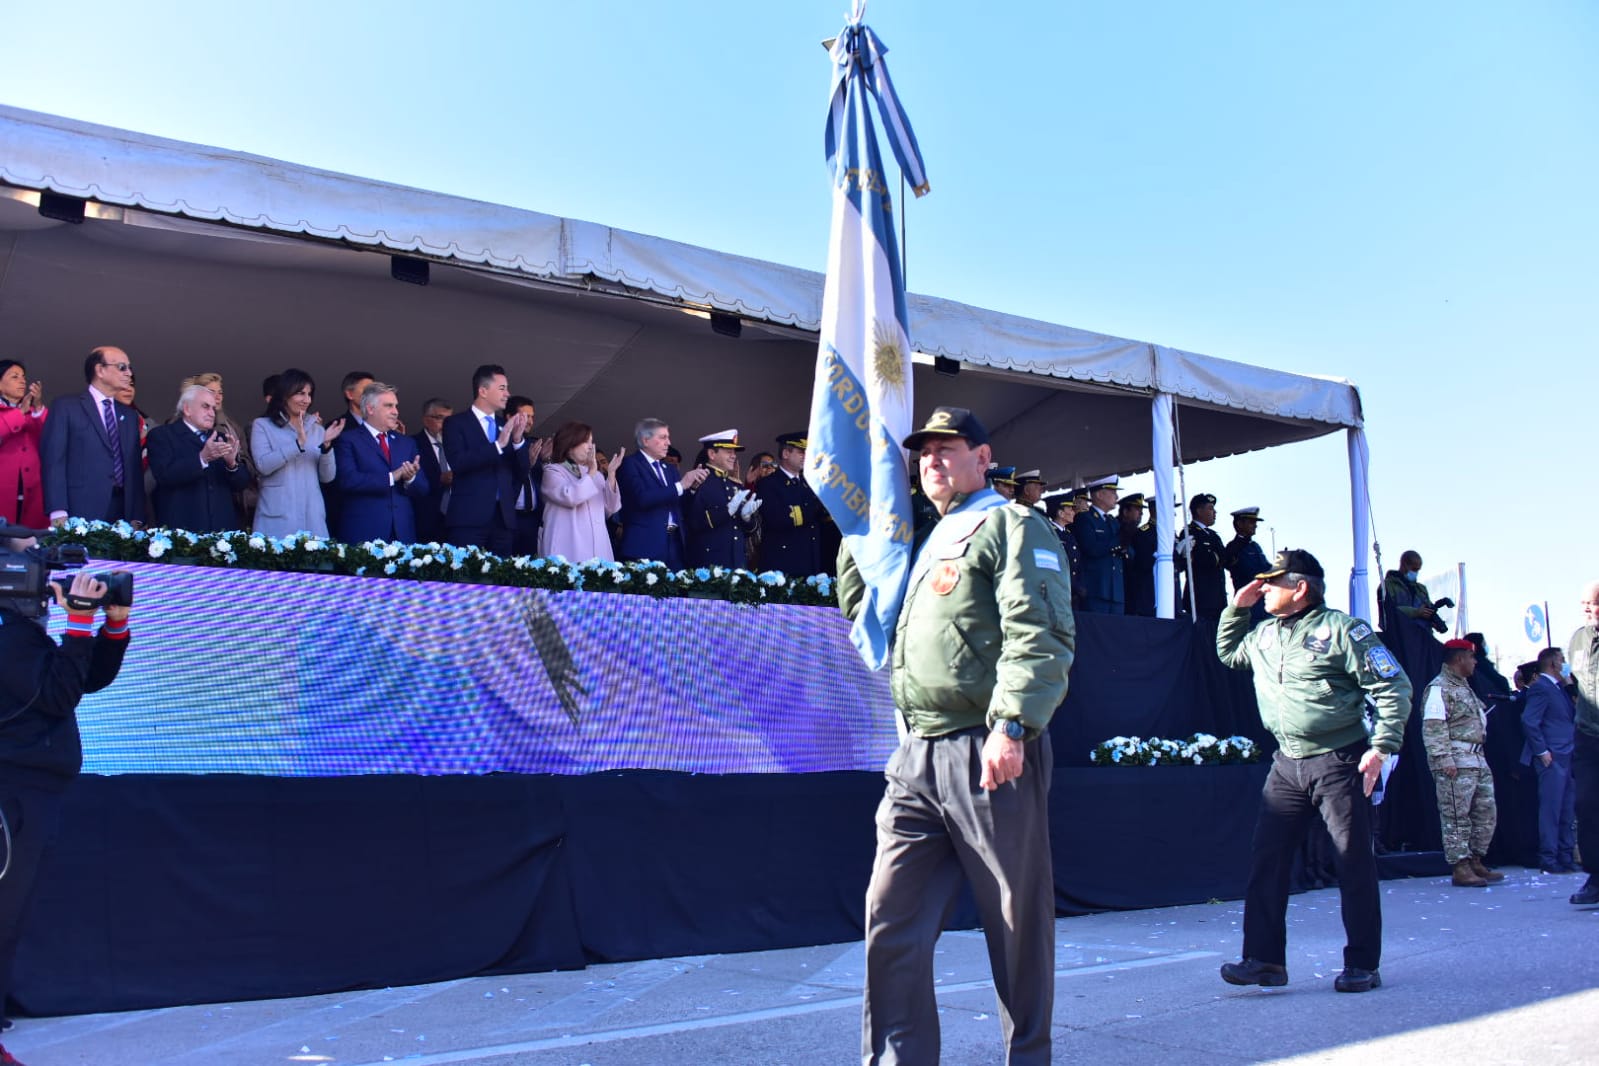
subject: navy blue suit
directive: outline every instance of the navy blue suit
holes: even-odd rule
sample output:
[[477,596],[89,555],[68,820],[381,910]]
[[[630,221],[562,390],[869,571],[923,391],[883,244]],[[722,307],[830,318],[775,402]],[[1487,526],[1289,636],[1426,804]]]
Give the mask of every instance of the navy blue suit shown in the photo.
[[416,529],[413,501],[425,497],[428,487],[425,474],[419,472],[409,483],[391,484],[390,473],[419,454],[413,438],[393,433],[387,435],[391,454],[386,461],[376,438],[366,426],[354,423],[341,433],[334,445],[337,470],[336,479],[341,499],[338,532],[339,539],[352,544],[375,539],[415,543]]
[[664,483],[656,471],[654,463],[640,451],[634,451],[624,458],[617,472],[617,481],[622,504],[623,533],[617,558],[624,561],[659,560],[675,570],[683,567],[682,515],[675,468],[666,468]]
[[[1572,865],[1575,842],[1575,790],[1572,772],[1572,758],[1575,736],[1575,705],[1565,688],[1547,675],[1540,675],[1526,690],[1521,722],[1526,740],[1521,759],[1523,764],[1532,763],[1538,778],[1539,806],[1539,855],[1542,868],[1551,870]],[[1546,767],[1538,756],[1546,751],[1553,761]]]
[[[516,447],[508,443],[502,452],[488,437],[482,417],[474,407],[446,418],[442,432],[445,454],[454,475],[445,520],[449,541],[459,545],[475,545],[504,556],[512,554],[517,491],[528,468],[528,443]],[[497,416],[496,427],[504,424]]]
[[[56,399],[50,406],[40,442],[40,461],[46,514],[63,511],[72,516],[97,520],[143,522],[147,519],[137,411],[113,401],[123,459],[124,483],[119,494],[114,490],[112,444],[107,438],[102,413],[86,387],[82,392]],[[114,506],[120,497],[121,507]]]
[[442,479],[442,473],[432,444],[425,430],[411,435],[418,448],[422,474],[427,480],[428,489],[425,495],[418,496],[413,500],[418,542],[444,541],[445,537],[445,522],[442,505],[445,488]]
[[181,419],[176,422],[154,427],[149,431],[146,444],[152,473],[155,479],[155,516],[162,525],[197,532],[217,532],[241,528],[240,517],[233,494],[248,487],[252,478],[241,458],[231,472],[220,458],[202,467],[200,457],[203,441],[198,432]]
[[1093,613],[1123,614],[1125,601],[1123,559],[1114,551],[1120,547],[1120,526],[1116,514],[1105,515],[1093,507],[1076,517],[1071,528],[1082,557],[1082,576],[1084,591],[1084,610]]

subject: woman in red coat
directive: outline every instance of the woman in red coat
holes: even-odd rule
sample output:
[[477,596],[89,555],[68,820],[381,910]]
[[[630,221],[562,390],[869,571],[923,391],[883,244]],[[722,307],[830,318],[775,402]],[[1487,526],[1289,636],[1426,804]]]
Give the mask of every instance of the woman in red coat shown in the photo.
[[47,527],[42,494],[39,443],[47,412],[42,402],[42,384],[37,381],[29,383],[24,365],[14,360],[0,360],[0,516],[12,524],[39,529]]

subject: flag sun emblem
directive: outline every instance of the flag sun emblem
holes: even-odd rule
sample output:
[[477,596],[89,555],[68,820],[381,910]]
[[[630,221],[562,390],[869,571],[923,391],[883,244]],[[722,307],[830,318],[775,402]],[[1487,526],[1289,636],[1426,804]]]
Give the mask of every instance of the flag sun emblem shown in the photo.
[[881,320],[874,320],[873,368],[878,378],[897,392],[903,392],[905,384],[905,356],[899,341],[898,330],[892,325]]

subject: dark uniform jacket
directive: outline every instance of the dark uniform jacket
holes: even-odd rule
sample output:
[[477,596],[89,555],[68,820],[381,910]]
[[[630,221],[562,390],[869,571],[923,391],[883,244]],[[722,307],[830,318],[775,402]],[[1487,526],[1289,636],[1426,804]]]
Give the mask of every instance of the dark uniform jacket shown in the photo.
[[[1217,618],[1228,602],[1223,565],[1224,543],[1214,530],[1197,521],[1189,524],[1187,535],[1193,545],[1190,549],[1195,608],[1200,617]],[[1188,598],[1186,591],[1183,596],[1183,603],[1187,604]]]
[[[1263,550],[1253,538],[1236,536],[1224,548],[1223,562],[1231,577],[1234,594],[1254,580],[1256,575],[1267,572],[1272,568]],[[1256,603],[1251,612],[1254,622],[1264,621],[1266,614],[1263,600]]]
[[1125,599],[1126,614],[1146,617],[1155,617],[1155,600],[1154,569],[1156,549],[1156,533],[1152,524],[1130,530],[1122,529],[1122,543],[1128,554],[1123,563]]
[[793,477],[781,467],[760,480],[755,485],[755,494],[762,502],[759,512],[761,531],[761,570],[778,570],[796,576],[810,576],[823,572],[823,554],[821,540],[823,508],[817,496],[802,477]]
[[1071,529],[1082,554],[1082,577],[1083,593],[1090,606],[1116,605],[1119,609],[1125,602],[1123,561],[1121,557],[1119,523],[1115,515],[1107,515],[1092,507],[1076,517]]
[[[718,566],[743,569],[747,564],[746,541],[754,522],[729,513],[728,503],[742,486],[724,472],[713,469],[694,492],[684,501],[683,509],[687,546],[685,565],[690,566]],[[771,480],[779,476],[774,474],[763,480]]]

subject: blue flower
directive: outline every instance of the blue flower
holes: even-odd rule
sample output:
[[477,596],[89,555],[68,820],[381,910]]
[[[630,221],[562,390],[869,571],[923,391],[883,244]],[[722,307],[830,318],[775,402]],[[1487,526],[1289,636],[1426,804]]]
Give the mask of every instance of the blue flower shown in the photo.
[[701,567],[696,569],[694,572],[695,577],[702,582],[711,580],[712,574],[709,569]]

